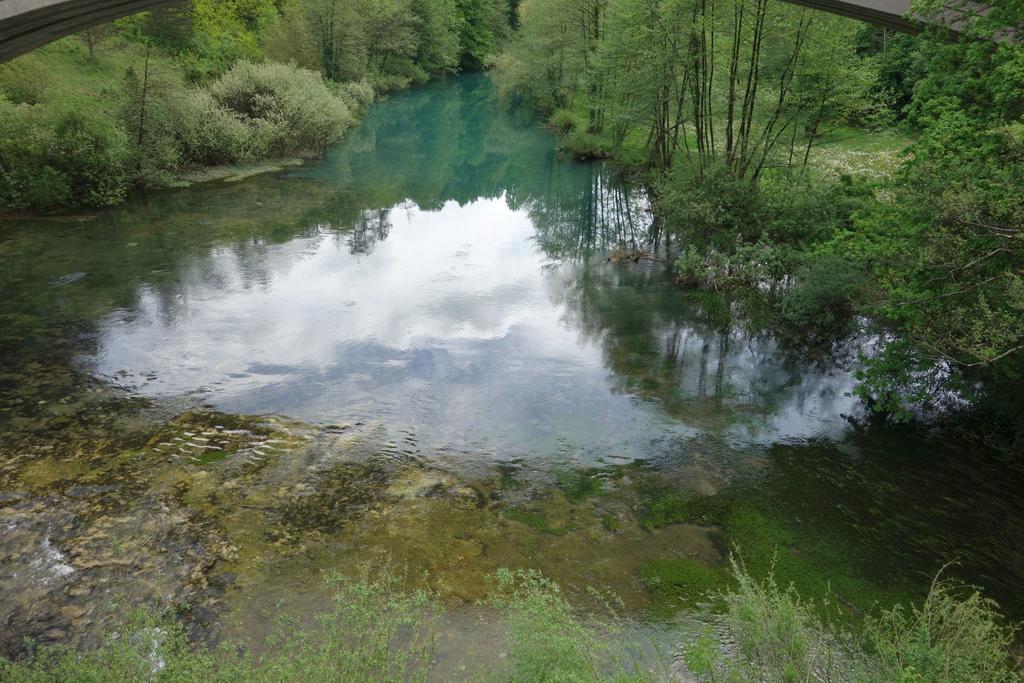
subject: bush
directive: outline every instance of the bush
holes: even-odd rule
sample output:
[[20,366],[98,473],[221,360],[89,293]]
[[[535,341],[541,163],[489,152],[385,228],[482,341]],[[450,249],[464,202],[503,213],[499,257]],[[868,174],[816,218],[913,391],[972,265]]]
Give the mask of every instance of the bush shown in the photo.
[[0,207],[8,209],[52,209],[65,206],[104,206],[122,202],[131,183],[159,184],[172,178],[183,166],[250,162],[273,156],[316,154],[339,139],[373,100],[373,88],[365,82],[337,85],[325,81],[319,74],[288,65],[241,62],[206,87],[186,88],[176,76],[154,69],[147,75],[128,68],[112,111],[107,111],[99,98],[56,99],[38,104],[16,104],[0,97]]
[[864,203],[870,187],[847,180],[836,182],[810,176],[769,175],[756,187],[722,163],[701,169],[694,164],[682,162],[671,172],[655,182],[659,212],[665,217],[668,228],[678,235],[681,251],[677,261],[680,282],[716,290],[748,287],[762,293],[776,315],[793,323],[822,331],[850,320],[844,317],[868,282],[864,267],[838,255],[829,244],[836,234],[850,227],[851,216]]
[[733,557],[732,572],[736,588],[726,593],[727,613],[723,624],[726,634],[708,632],[686,645],[684,659],[689,667],[704,680],[788,682],[793,681],[856,681],[866,683],[1007,683],[1024,679],[1010,661],[1015,631],[1004,624],[995,604],[974,590],[967,591],[937,578],[922,606],[906,612],[899,607],[865,619],[862,639],[824,622],[819,615],[831,613],[836,607],[828,602],[818,605],[803,601],[792,587],[780,589],[770,572],[762,582],[752,578],[743,565]]
[[567,109],[561,108],[554,111],[548,119],[548,126],[553,130],[560,134],[565,135],[573,131],[583,129],[585,124],[581,116]]
[[351,81],[333,85],[341,98],[348,103],[351,109],[360,115],[364,113],[375,98],[375,92],[371,83],[365,80],[359,81]]
[[[792,587],[780,589],[771,573],[762,581],[754,580],[734,558],[731,566],[738,587],[726,596],[729,620],[736,634],[740,652],[758,676],[750,678],[773,681],[850,680],[855,678],[854,672],[862,668],[860,658],[847,637],[822,623],[813,605],[803,602]],[[845,671],[847,675],[837,675],[839,671]]]
[[269,63],[259,64],[243,61],[208,86],[207,91],[217,104],[235,116],[250,128],[249,148],[255,156],[318,153],[341,138],[344,131],[356,121],[351,108],[338,93],[332,90],[320,74],[290,65]]
[[19,58],[0,65],[0,91],[4,92],[11,101],[17,104],[37,104],[45,100],[47,92],[52,86],[53,75],[47,68],[46,58],[33,51]]
[[[770,572],[762,582],[754,579],[739,560],[732,556],[730,562],[736,588],[723,594],[727,611],[724,622],[725,636],[707,630],[684,647],[684,660],[694,673],[706,680],[786,682],[805,681],[843,681],[860,680],[864,673],[863,659],[848,636],[832,630],[821,621],[814,605],[803,601],[792,587],[781,589]],[[723,641],[736,643],[734,648],[723,647]]]
[[186,92],[173,103],[177,134],[183,158],[194,164],[209,165],[232,163],[259,158],[266,151],[261,145],[255,144],[257,136],[253,136],[251,128],[240,116],[230,110],[220,106],[210,93],[202,89],[195,89]]
[[584,130],[575,130],[564,139],[561,145],[562,149],[572,154],[574,158],[582,160],[607,158],[610,154],[607,146],[601,138]]
[[735,172],[724,164],[716,164],[702,169],[684,160],[655,182],[661,213],[666,217],[669,226],[687,242],[701,248],[713,247],[730,253],[739,245],[761,242],[801,249],[830,240],[837,229],[851,226],[851,214],[863,206],[872,189],[867,185],[846,180],[839,182],[813,176],[765,176],[756,187],[749,179],[738,177]]
[[289,65],[277,64],[254,64],[243,61],[210,85],[181,91],[162,99],[160,106],[168,110],[166,132],[173,134],[182,161],[189,164],[208,165],[251,162],[273,156],[316,153],[340,138],[344,130],[355,122],[355,113],[361,114],[373,99],[372,87],[362,82],[339,85],[324,81],[318,74]]
[[414,81],[414,79],[406,75],[390,73],[372,73],[369,78],[375,93],[385,94],[391,92],[399,91],[408,88]]
[[858,265],[838,255],[828,253],[818,256],[810,256],[806,264],[795,273],[795,285],[787,291],[782,301],[782,312],[786,319],[795,324],[823,328],[833,325],[844,308],[848,307],[855,296],[865,285],[866,277]]
[[109,116],[95,110],[89,101],[71,101],[42,105],[15,105],[0,96],[0,207],[12,209],[28,208],[49,210],[64,206],[106,206],[122,201],[128,188],[130,155],[126,137]]
[[962,681],[976,683],[999,683],[1022,680],[1022,674],[1011,666],[1009,652],[1014,643],[1015,629],[1005,625],[996,603],[984,597],[975,589],[958,586],[940,577],[935,580],[921,608],[912,608],[908,613],[898,607],[866,621],[865,630],[866,639],[876,658],[883,680],[906,682],[952,683]]
[[701,170],[693,163],[679,162],[671,173],[656,181],[656,191],[659,198],[659,207],[671,229],[682,237],[685,242],[702,249],[712,247],[728,252],[732,250],[737,241],[756,239],[761,233],[766,214],[762,196],[749,180],[738,178],[726,165],[717,165]]

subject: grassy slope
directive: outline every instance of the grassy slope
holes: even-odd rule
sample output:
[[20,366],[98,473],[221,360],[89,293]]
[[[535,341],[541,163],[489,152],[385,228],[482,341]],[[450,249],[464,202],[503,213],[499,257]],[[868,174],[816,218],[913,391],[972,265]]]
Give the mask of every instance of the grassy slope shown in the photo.
[[[94,60],[90,62],[85,44],[77,37],[69,37],[46,46],[0,66],[0,87],[14,102],[43,103],[68,99],[83,99],[110,105],[112,89],[119,85],[129,66],[141,72],[146,56],[139,45],[112,39],[101,44],[96,51]],[[154,52],[150,58],[150,68],[160,79],[183,80],[179,68],[170,61]]]

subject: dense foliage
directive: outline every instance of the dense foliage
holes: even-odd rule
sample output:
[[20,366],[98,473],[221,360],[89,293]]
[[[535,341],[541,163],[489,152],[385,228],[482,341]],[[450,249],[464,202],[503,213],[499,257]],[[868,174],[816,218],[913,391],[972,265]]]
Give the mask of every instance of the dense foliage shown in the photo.
[[284,4],[281,16],[268,33],[265,48],[268,56],[319,70],[334,81],[369,79],[380,89],[402,88],[412,83],[419,83],[463,65],[476,67],[507,33],[509,24],[509,6],[502,0],[477,0],[470,2],[451,0],[292,0]]
[[498,81],[505,91],[529,95],[539,107],[565,121],[564,108],[580,116],[573,134],[588,134],[614,154],[630,154],[657,168],[667,169],[681,158],[702,167],[725,163],[737,177],[758,178],[770,164],[805,165],[807,148],[828,128],[853,117],[870,118],[874,59],[856,55],[857,23],[767,0],[585,0],[528,0],[521,5],[520,30],[496,63]]
[[102,206],[121,202],[133,186],[167,183],[189,167],[244,163],[285,156],[316,156],[358,121],[375,94],[419,83],[464,66],[478,66],[508,35],[513,9],[505,0],[223,0],[191,0],[89,30],[0,66],[0,209],[55,209],[71,206]]
[[[917,51],[924,67],[906,110],[907,122],[921,133],[888,191],[892,194],[856,216],[854,229],[837,235],[827,250],[863,264],[874,274],[869,308],[902,333],[867,365],[862,390],[888,409],[903,410],[906,397],[922,399],[935,395],[936,389],[955,388],[970,398],[978,398],[1007,421],[1018,425],[1020,414],[998,396],[1019,383],[1024,365],[1024,270],[1024,109],[1024,48],[1016,43],[970,36],[952,44],[939,35],[920,41]],[[989,33],[1014,25],[1019,33],[1024,26],[1024,16],[1019,9],[1013,23],[979,19],[973,31]]]
[[57,103],[49,107],[18,105],[0,95],[0,206],[54,208],[64,205],[78,203],[95,206],[114,203],[123,199],[129,175],[128,165],[131,153],[127,135],[111,118],[99,115],[74,101]]

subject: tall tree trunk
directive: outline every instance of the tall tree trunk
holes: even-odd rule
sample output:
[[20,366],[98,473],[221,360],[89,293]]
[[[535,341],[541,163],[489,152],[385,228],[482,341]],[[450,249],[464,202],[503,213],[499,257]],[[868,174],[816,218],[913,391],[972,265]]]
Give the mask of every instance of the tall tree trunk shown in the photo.
[[141,85],[139,107],[139,118],[137,136],[137,173],[141,178],[143,167],[143,159],[144,157],[143,146],[145,139],[146,113],[150,70],[150,61],[151,47],[147,43],[144,64],[143,80]]
[[727,98],[726,131],[726,155],[727,163],[732,163],[734,155],[734,138],[736,87],[737,83],[740,51],[743,34],[743,23],[746,0],[737,0],[734,11],[733,30],[733,40],[730,52],[729,83]]
[[739,156],[734,161],[734,165],[742,166],[746,164],[759,77],[759,66],[765,19],[768,0],[756,0],[755,18],[745,90],[741,110],[741,118],[739,140]]

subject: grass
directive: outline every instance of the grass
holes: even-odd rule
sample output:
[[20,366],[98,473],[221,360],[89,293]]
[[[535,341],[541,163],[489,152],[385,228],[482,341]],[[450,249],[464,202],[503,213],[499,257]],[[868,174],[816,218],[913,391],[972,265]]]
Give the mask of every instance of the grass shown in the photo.
[[[425,681],[434,674],[442,606],[434,594],[406,589],[403,576],[379,569],[356,580],[328,579],[326,588],[331,597],[313,618],[280,617],[276,631],[263,642],[229,642],[216,646],[188,642],[184,628],[171,613],[133,612],[94,649],[81,651],[59,646],[33,648],[29,657],[17,662],[0,659],[0,680],[21,683],[133,681]],[[937,579],[921,606],[880,612],[858,633],[838,628],[820,616],[822,609],[779,583],[773,573],[756,580],[743,563],[733,560],[728,589],[719,593],[727,609],[719,627],[683,641],[683,662],[702,681],[861,681],[865,683],[1000,683],[1023,680],[1009,658],[1015,630],[1005,625],[994,604],[973,590]],[[615,600],[605,599],[602,614],[581,615],[564,597],[558,585],[536,571],[500,569],[491,577],[492,591],[486,602],[501,628],[486,651],[476,652],[458,668],[480,681],[666,681],[670,671],[667,658],[656,652],[652,657],[618,616]]]
[[[104,43],[96,52],[94,60],[90,61],[84,44],[76,37],[69,37],[38,49],[0,66],[0,87],[13,101],[33,104],[71,100],[94,100],[105,107],[113,104],[112,90],[121,84],[129,67],[140,69],[146,57],[139,46],[126,43],[114,38]],[[154,51],[150,57],[150,68],[162,79],[180,80],[180,68]]]
[[684,647],[684,659],[691,671],[707,681],[857,681],[865,683],[1006,683],[1024,680],[1021,670],[1010,660],[1015,628],[1006,625],[994,604],[969,587],[958,586],[937,578],[923,604],[908,613],[898,606],[865,621],[860,633],[842,629],[819,615],[835,610],[826,597],[819,606],[807,601],[789,587],[782,587],[771,572],[763,579],[755,580],[740,561],[733,559],[732,574],[736,587],[723,595],[727,605],[724,634],[707,631]]
[[[17,662],[0,659],[0,680],[13,683],[161,681],[243,682],[426,681],[434,668],[440,629],[440,602],[430,593],[406,590],[401,576],[380,569],[358,580],[328,579],[327,588],[331,595],[326,608],[311,619],[282,616],[274,633],[264,643],[230,642],[217,646],[189,645],[182,625],[170,614],[135,610],[96,649],[81,651],[59,646],[35,648],[29,659]],[[638,650],[612,615],[596,622],[581,617],[566,600],[557,585],[536,571],[500,570],[493,576],[493,591],[488,603],[501,624],[500,637],[486,652],[477,653],[459,669],[470,673],[470,681],[652,681],[658,679],[650,664],[640,665]]]
[[343,581],[338,578],[328,578],[327,587],[332,596],[326,609],[309,622],[282,616],[274,634],[259,649],[267,654],[254,655],[253,643],[226,643],[218,647],[190,646],[183,626],[169,614],[136,609],[114,632],[107,634],[100,647],[82,652],[59,646],[36,649],[31,659],[16,663],[0,659],[0,680],[16,683],[32,683],[72,681],[328,681],[423,681],[429,671],[436,641],[438,606],[430,594],[404,590],[399,576],[384,570],[371,580]]
[[611,604],[607,602],[608,612],[600,621],[583,621],[566,600],[557,585],[536,571],[500,569],[494,577],[494,592],[488,603],[501,612],[507,628],[509,647],[510,677],[501,680],[520,681],[636,681],[661,680],[666,667],[656,662],[653,667],[642,665],[638,654],[639,645],[626,635]]
[[902,161],[903,151],[913,142],[913,138],[896,130],[869,131],[851,128],[839,128],[827,134],[812,148],[809,160],[811,166],[831,177],[850,175],[862,177],[872,180],[883,180],[890,177]]
[[836,149],[857,150],[867,152],[882,152],[899,151],[907,147],[914,142],[914,137],[897,129],[893,128],[878,130],[868,130],[850,127],[838,127],[822,136],[817,144],[823,148],[830,149]]

